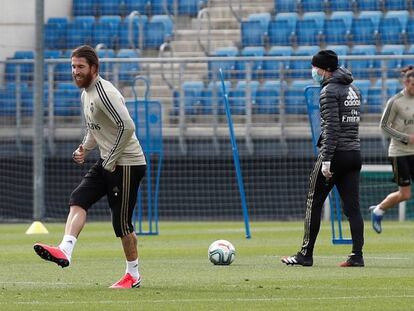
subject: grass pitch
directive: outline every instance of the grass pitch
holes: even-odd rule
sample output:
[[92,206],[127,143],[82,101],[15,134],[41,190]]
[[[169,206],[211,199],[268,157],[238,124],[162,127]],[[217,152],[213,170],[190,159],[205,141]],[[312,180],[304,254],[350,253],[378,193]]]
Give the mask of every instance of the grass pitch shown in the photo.
[[[211,310],[413,310],[414,300],[414,223],[384,222],[382,234],[378,235],[372,231],[370,223],[366,223],[365,238],[365,268],[340,268],[337,264],[344,260],[350,251],[350,246],[333,246],[330,241],[330,225],[324,222],[316,246],[313,267],[288,267],[279,262],[281,256],[294,254],[300,246],[303,230],[302,222],[258,222],[251,225],[252,239],[248,240],[244,238],[243,224],[234,222],[161,222],[159,236],[139,236],[140,271],[143,276],[142,288],[127,290],[114,290],[107,287],[123,275],[125,267],[120,241],[114,237],[110,223],[88,223],[81,235],[74,252],[72,266],[63,269],[54,264],[41,260],[33,251],[33,243],[39,241],[56,245],[61,240],[64,224],[46,224],[50,235],[24,235],[29,224],[1,224],[0,229],[0,310]],[[207,248],[215,239],[227,239],[236,246],[236,259],[231,266],[214,266],[207,260]]]

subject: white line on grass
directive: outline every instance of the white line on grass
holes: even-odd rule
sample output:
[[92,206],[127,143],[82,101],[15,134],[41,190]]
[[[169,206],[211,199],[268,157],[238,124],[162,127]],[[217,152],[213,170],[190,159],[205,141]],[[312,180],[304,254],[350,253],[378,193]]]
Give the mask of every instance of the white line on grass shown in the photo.
[[[140,300],[140,303],[193,303],[198,302],[202,303],[207,302],[242,302],[279,301],[281,302],[286,301],[306,301],[349,300],[356,300],[399,299],[409,299],[414,298],[414,295],[383,295],[379,296],[350,296],[328,297],[313,297],[291,298],[282,297],[260,298],[236,298],[222,299],[218,298],[206,299],[170,299],[162,300],[158,299],[154,300]],[[125,300],[115,301],[111,300],[105,301],[81,301],[78,300],[74,301],[53,301],[41,302],[37,301],[19,302],[15,302],[12,304],[23,305],[41,305],[43,304],[54,305],[89,304],[91,303],[104,305],[109,304],[136,304],[137,300]],[[0,305],[6,305],[10,303],[0,302]]]

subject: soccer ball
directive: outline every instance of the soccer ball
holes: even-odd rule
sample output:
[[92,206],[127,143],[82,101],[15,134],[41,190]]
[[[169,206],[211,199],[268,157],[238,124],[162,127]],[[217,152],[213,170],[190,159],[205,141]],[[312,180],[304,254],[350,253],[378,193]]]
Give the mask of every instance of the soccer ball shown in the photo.
[[211,262],[215,265],[229,265],[234,261],[235,255],[235,248],[229,241],[225,240],[216,240],[209,246],[208,251],[208,257]]

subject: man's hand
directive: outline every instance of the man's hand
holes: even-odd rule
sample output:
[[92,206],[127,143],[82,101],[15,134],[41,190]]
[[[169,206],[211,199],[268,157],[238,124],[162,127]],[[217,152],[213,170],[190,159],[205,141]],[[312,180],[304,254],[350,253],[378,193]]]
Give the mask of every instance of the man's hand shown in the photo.
[[330,170],[331,162],[329,161],[324,161],[323,163],[322,161],[322,166],[321,171],[324,177],[328,179],[332,177],[333,174],[332,173]]
[[414,134],[411,134],[409,137],[409,143],[414,144]]
[[84,162],[85,156],[85,152],[82,144],[80,144],[78,148],[73,152],[72,157],[75,162],[79,164],[83,164]]

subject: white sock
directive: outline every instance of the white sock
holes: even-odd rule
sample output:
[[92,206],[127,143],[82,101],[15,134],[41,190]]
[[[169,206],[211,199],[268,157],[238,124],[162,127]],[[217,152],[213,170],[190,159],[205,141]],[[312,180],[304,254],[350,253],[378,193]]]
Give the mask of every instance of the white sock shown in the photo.
[[385,211],[378,206],[377,205],[373,211],[376,215],[381,216],[383,216],[385,212]]
[[68,260],[70,261],[74,247],[77,241],[77,238],[71,235],[64,235],[64,236],[61,243],[60,243],[58,247],[68,256]]
[[139,275],[138,266],[138,259],[137,259],[133,261],[126,261],[126,273],[128,273],[136,279],[138,279],[140,274]]

